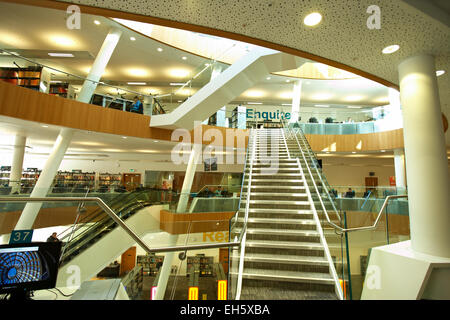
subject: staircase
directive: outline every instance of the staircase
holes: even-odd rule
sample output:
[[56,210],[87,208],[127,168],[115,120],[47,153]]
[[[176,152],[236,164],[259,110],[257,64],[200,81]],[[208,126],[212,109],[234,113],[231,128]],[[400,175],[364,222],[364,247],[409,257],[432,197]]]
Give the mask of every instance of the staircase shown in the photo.
[[[242,194],[240,210],[232,231],[232,236],[239,234],[243,228],[247,203],[247,190],[250,182],[250,194],[248,202],[248,219],[246,233],[243,244],[243,261],[240,260],[240,251],[236,250],[231,256],[232,264],[243,263],[240,299],[244,300],[263,299],[283,300],[322,299],[338,299],[333,271],[334,267],[326,253],[327,245],[324,239],[319,221],[314,209],[314,203],[308,189],[308,184],[297,159],[291,156],[288,144],[293,142],[285,139],[284,131],[280,129],[259,129],[250,141]],[[231,268],[232,276],[239,276],[237,268]]]

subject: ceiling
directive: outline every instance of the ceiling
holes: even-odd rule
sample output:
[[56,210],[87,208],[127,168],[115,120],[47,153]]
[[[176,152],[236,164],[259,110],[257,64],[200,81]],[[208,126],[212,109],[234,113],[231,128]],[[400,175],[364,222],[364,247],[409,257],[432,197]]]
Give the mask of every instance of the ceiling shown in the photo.
[[[112,95],[121,94],[130,99],[135,96],[135,92],[161,95],[176,92],[176,95],[162,99],[164,103],[179,103],[191,95],[208,82],[211,76],[211,68],[206,68],[191,85],[179,90],[180,86],[170,86],[170,83],[183,83],[201,71],[210,60],[165,44],[133,31],[108,18],[82,14],[81,30],[70,30],[66,28],[66,15],[64,11],[0,2],[0,47],[9,49],[27,58],[69,73],[85,77],[110,28],[116,26],[124,32],[101,80],[124,90],[100,85],[97,92]],[[316,103],[326,103],[332,107],[346,108],[348,104],[366,107],[373,107],[388,104],[388,90],[385,86],[360,77],[355,79],[341,80],[319,80],[309,79],[304,81],[301,100],[303,105],[312,107]],[[248,102],[260,102],[270,105],[278,105],[291,102],[293,86],[296,78],[269,74],[270,80],[266,79],[237,98],[231,104],[244,104]],[[77,88],[81,88],[82,80],[54,72],[52,80],[69,80]],[[21,59],[0,55],[0,66],[13,66],[13,60],[20,65],[27,63]],[[74,54],[74,58],[49,58],[48,52],[68,52]],[[143,86],[129,86],[127,82],[146,82]],[[127,94],[125,90],[134,91]],[[328,95],[325,99],[324,92]],[[221,65],[226,68],[226,64]]]
[[[438,0],[430,1],[408,0],[377,0],[376,5],[380,8],[381,18],[381,29],[370,29],[366,26],[369,15],[366,10],[375,3],[371,0],[348,1],[336,0],[252,0],[242,1],[200,0],[184,1],[175,0],[153,1],[149,6],[147,1],[137,0],[122,1],[118,0],[105,1],[97,0],[63,0],[65,2],[110,9],[120,12],[135,13],[141,16],[140,21],[147,21],[144,16],[161,19],[160,23],[176,25],[170,21],[180,23],[176,27],[211,33],[219,31],[234,39],[242,39],[241,35],[247,37],[248,42],[262,44],[275,44],[298,50],[342,64],[373,75],[398,85],[398,64],[407,57],[421,53],[427,53],[435,56],[436,69],[447,71],[438,80],[442,109],[449,114],[450,102],[450,49],[448,1]],[[307,13],[318,11],[324,16],[321,24],[313,28],[306,27],[302,22]],[[400,50],[392,54],[384,55],[382,49],[393,44],[400,45]]]

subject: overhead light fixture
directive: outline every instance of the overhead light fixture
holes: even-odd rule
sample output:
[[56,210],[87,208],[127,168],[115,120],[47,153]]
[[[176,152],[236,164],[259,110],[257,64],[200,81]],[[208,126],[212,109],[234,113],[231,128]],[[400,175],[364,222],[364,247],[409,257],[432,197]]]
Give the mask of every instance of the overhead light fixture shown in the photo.
[[281,105],[285,106],[292,106],[292,104],[290,104],[289,104],[286,103]]
[[132,41],[135,41],[137,39],[134,37],[130,37],[131,42]]
[[327,105],[315,105],[315,107],[325,108],[329,108],[331,106]]
[[262,103],[258,102],[249,102],[246,104],[253,105],[262,105]]
[[46,128],[50,127],[47,125],[42,125],[42,127]]
[[178,103],[182,103],[183,101],[182,100],[178,100]]
[[161,48],[157,48],[158,53],[159,52],[162,52],[164,50]]
[[314,12],[315,13],[308,14],[304,19],[304,24],[308,26],[314,26],[320,23],[322,19],[322,15],[320,13]]
[[94,24],[99,25],[101,24],[98,20],[94,20]]
[[54,57],[69,57],[73,58],[74,56],[73,54],[69,53],[48,53],[49,56]]
[[185,85],[185,83],[170,83],[170,86],[181,86]]
[[183,60],[187,60],[187,57],[185,56],[182,57]]
[[266,80],[271,80],[271,77],[267,77]]
[[445,74],[445,70],[440,70],[436,71],[436,76],[438,76],[438,77],[444,74]]
[[385,54],[390,54],[395,52],[399,50],[399,45],[391,45],[387,47],[382,50],[382,53]]
[[288,79],[284,81],[288,82],[286,83],[289,83],[291,80]]
[[145,85],[148,83],[144,82],[129,82],[126,84],[131,85]]
[[359,106],[347,106],[347,108],[354,109],[360,109],[363,107]]
[[208,67],[211,65],[209,63],[205,63],[205,66]]
[[130,68],[132,69],[127,69],[126,71],[129,75],[139,77],[143,77],[148,76],[148,71],[144,69],[138,68]]
[[381,152],[386,152],[386,150],[381,150]]
[[127,137],[126,136],[122,136],[123,139],[127,139]]

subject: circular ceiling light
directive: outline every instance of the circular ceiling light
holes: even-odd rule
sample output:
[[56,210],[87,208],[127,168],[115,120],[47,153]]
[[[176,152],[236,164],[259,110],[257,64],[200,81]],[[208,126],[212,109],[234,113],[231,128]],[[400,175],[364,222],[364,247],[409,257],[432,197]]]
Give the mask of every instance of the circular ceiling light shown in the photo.
[[134,37],[130,37],[131,42],[132,41],[135,41],[137,39]]
[[102,24],[97,20],[96,21],[95,19],[94,24],[98,25]]
[[440,70],[436,71],[436,76],[438,76],[438,77],[444,74],[446,72],[443,70]]
[[390,54],[395,52],[399,50],[399,45],[392,45],[390,46],[389,46],[383,49],[382,52],[384,54]]
[[184,56],[183,55],[182,60],[187,60],[187,58],[188,57]]
[[320,23],[322,19],[322,15],[319,13],[315,12],[308,15],[304,18],[304,24],[308,26],[314,26]]
[[157,48],[157,51],[162,52],[164,50],[161,48]]

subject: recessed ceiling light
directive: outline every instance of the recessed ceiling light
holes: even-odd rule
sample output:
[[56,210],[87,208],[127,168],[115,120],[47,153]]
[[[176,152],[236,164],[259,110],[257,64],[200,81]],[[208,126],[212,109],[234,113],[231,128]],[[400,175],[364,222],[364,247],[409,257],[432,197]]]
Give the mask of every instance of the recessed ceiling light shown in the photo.
[[322,19],[322,15],[319,13],[315,12],[308,15],[304,18],[304,24],[308,26],[314,26],[320,23]]
[[47,128],[48,128],[48,125],[42,125],[42,127]]
[[164,50],[161,48],[157,48],[157,51],[162,52]]
[[185,56],[182,57],[183,60],[187,60],[187,57]]
[[286,103],[281,105],[285,106],[291,106],[293,104],[289,104]]
[[288,83],[291,81],[288,79],[285,81]]
[[94,20],[94,24],[99,25],[101,24],[98,20]]
[[352,152],[352,154],[356,154],[356,152]]
[[246,104],[255,105],[260,105],[263,103],[257,102],[249,102]]
[[126,136],[122,136],[123,139],[127,139],[127,137]]
[[170,86],[181,86],[185,85],[185,83],[170,83]]
[[399,45],[392,45],[390,46],[389,46],[383,49],[382,52],[384,54],[390,54],[395,52],[400,49]]
[[381,152],[386,152],[386,150],[381,150]]
[[132,41],[135,41],[137,39],[134,37],[130,37],[131,42]]
[[160,142],[158,140],[154,140],[155,143]]
[[271,77],[267,77],[266,80],[271,80]]
[[315,105],[315,107],[325,108],[329,108],[331,106],[327,105]]
[[178,103],[181,103],[182,101],[183,100],[178,100]]
[[70,53],[48,53],[49,56],[54,57],[72,57],[73,59],[74,55]]
[[363,107],[359,106],[347,106],[347,108],[354,109],[360,109]]
[[126,84],[131,85],[145,85],[148,83],[144,82],[129,82]]
[[439,70],[437,71],[436,72],[436,76],[440,76],[444,74],[445,72],[445,70]]

